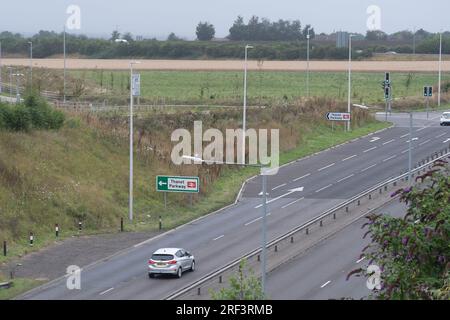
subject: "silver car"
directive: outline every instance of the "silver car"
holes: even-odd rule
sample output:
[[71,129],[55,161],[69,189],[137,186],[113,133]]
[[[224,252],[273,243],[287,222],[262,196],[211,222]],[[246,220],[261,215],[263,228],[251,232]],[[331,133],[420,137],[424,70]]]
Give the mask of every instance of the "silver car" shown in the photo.
[[193,271],[195,270],[195,259],[193,255],[187,251],[181,248],[163,248],[154,252],[148,262],[148,272],[149,278],[153,278],[157,274],[166,274],[175,275],[179,278],[181,278],[183,272],[188,270]]
[[443,126],[450,125],[450,112],[444,112],[441,117],[440,120],[440,125]]

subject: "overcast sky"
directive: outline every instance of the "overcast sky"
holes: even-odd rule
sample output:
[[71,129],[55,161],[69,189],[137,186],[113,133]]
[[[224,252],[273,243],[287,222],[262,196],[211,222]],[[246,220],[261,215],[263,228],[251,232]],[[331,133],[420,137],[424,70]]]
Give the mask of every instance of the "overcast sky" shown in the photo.
[[69,15],[65,12],[69,5],[78,5],[81,10],[81,29],[75,33],[82,33],[87,35],[106,36],[117,26],[120,32],[128,32],[146,37],[165,38],[171,31],[187,39],[194,39],[196,24],[200,21],[208,21],[216,26],[216,37],[226,37],[228,30],[237,16],[242,15],[246,22],[253,14],[273,20],[282,19],[294,20],[299,19],[303,25],[310,23],[317,32],[329,33],[335,30],[344,30],[363,33],[367,30],[367,8],[371,5],[378,5],[381,10],[381,30],[390,33],[405,29],[422,28],[436,33],[442,28],[450,31],[450,0],[317,0],[313,1],[291,0],[168,0],[161,1],[147,0],[17,0],[10,1],[0,0],[0,31],[9,31],[32,34],[40,30],[50,30],[61,31]]

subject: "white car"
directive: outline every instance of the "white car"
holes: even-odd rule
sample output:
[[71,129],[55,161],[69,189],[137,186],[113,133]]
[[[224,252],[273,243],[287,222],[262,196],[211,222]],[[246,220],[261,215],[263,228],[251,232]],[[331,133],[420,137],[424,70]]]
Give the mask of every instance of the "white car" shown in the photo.
[[440,125],[443,126],[450,125],[450,112],[444,112],[441,117],[440,120]]

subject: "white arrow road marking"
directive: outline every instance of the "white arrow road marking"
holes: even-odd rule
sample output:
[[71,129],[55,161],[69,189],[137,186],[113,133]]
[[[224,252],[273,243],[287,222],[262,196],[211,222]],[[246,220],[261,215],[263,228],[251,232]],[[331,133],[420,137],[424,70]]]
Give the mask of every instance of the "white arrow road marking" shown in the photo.
[[370,141],[370,142],[374,142],[380,140],[380,138],[378,137],[373,137]]
[[103,295],[115,289],[112,287],[100,293],[99,295]]
[[310,173],[306,174],[305,175],[300,177],[293,180],[294,182],[309,176],[312,174]]
[[[271,203],[289,195],[296,192],[302,192],[304,189],[304,187],[301,187],[290,190],[288,193],[287,193],[275,198],[268,201],[265,203],[267,204]],[[263,206],[261,204],[255,207],[253,208],[257,209]]]
[[[257,195],[262,196],[263,195],[263,191],[262,191]],[[266,195],[269,195],[268,191],[267,193],[266,191]]]
[[280,185],[279,185],[273,188],[272,187],[272,191],[273,191],[282,187],[286,186],[287,183],[285,183]]
[[[411,141],[415,141],[420,140],[418,139],[420,138],[416,137],[411,140]],[[411,142],[408,140],[405,142],[407,143]]]
[[328,281],[322,285],[321,284],[321,288],[323,288],[329,284],[330,282],[331,284],[331,280]]

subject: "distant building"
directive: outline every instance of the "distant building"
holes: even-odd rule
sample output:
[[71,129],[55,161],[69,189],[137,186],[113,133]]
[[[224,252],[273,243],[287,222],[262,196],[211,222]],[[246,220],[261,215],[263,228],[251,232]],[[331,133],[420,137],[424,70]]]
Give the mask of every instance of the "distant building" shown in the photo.
[[347,48],[349,43],[349,34],[348,32],[344,32],[340,31],[336,33],[336,47],[339,48]]
[[217,38],[215,37],[211,39],[211,41],[218,42],[226,42],[230,41],[229,39],[225,37],[226,38]]

